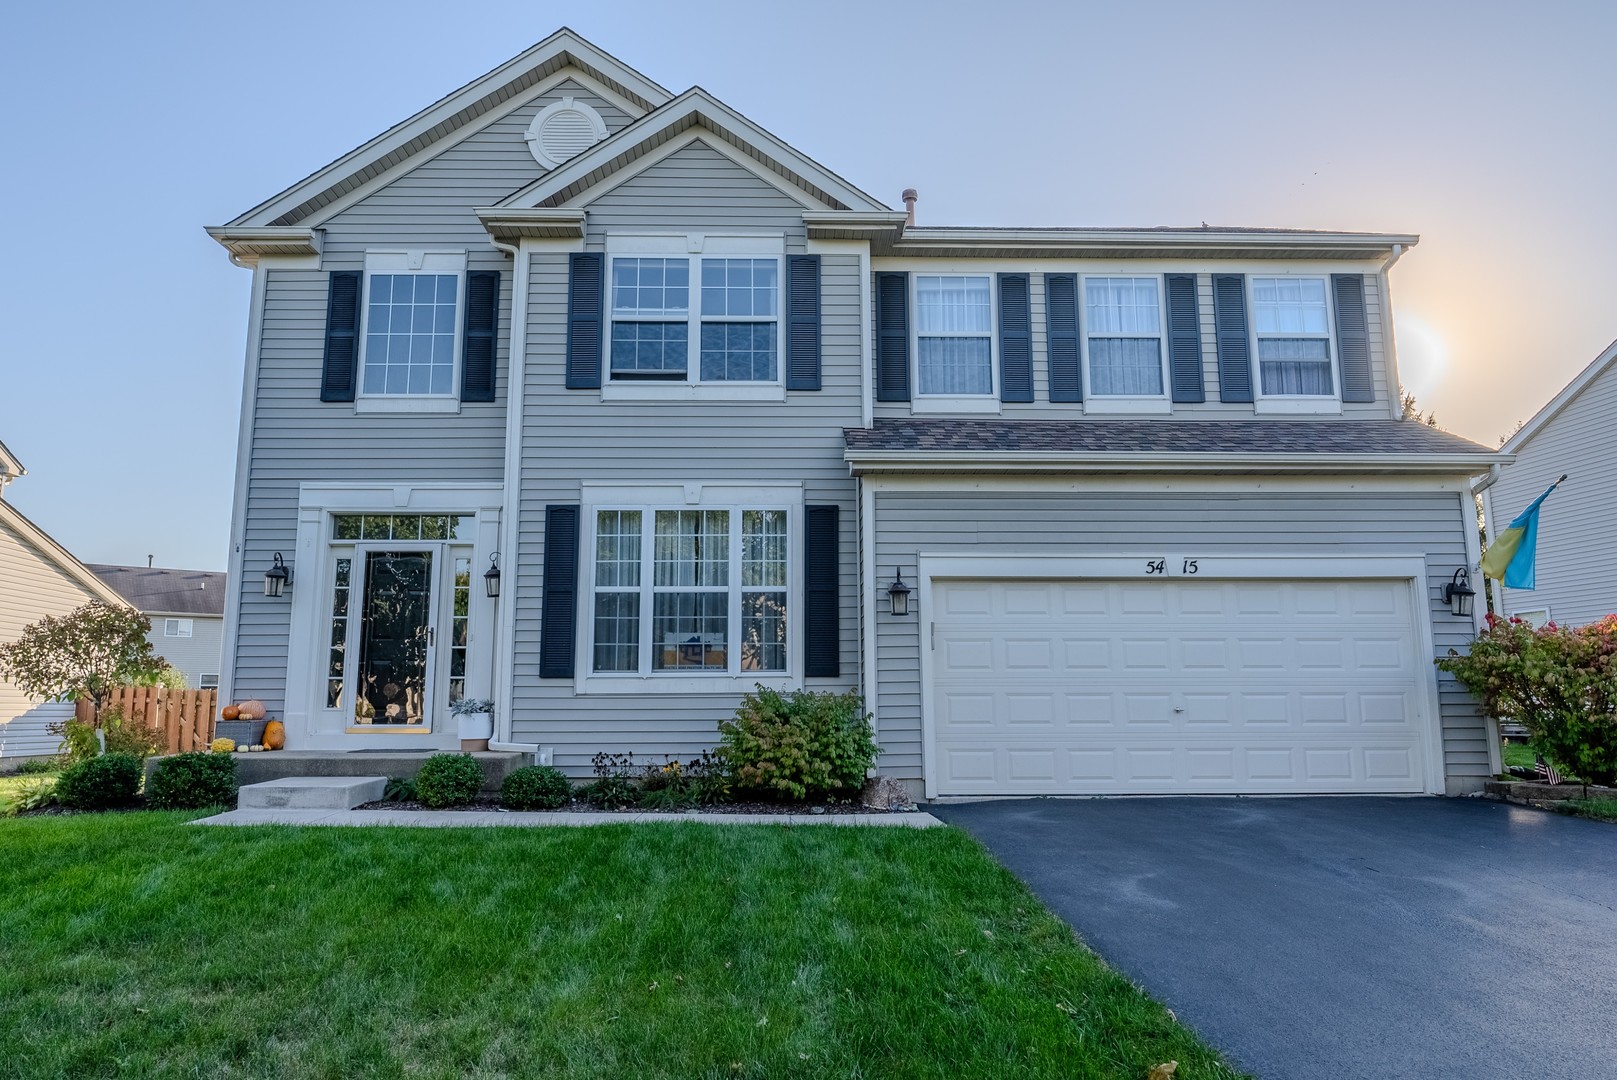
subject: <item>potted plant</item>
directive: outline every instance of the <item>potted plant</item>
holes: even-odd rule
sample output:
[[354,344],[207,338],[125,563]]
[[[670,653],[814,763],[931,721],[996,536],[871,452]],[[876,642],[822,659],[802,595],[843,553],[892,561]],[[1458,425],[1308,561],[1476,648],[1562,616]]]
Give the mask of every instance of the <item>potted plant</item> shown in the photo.
[[461,752],[480,752],[488,750],[493,731],[493,718],[494,702],[487,699],[463,698],[450,705],[450,712],[457,718]]

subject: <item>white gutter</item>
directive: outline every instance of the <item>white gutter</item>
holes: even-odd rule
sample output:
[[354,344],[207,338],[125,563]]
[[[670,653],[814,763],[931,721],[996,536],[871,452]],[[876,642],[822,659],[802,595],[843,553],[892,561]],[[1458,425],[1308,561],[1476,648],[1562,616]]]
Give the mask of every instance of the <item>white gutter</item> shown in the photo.
[[1494,453],[1340,454],[1209,453],[1018,451],[993,451],[849,450],[843,455],[853,473],[884,471],[919,472],[1060,472],[1078,470],[1117,472],[1167,471],[1204,472],[1226,471],[1327,473],[1392,471],[1405,472],[1462,471],[1474,474],[1479,467],[1511,463],[1513,456]]
[[1471,487],[1471,492],[1474,496],[1478,496],[1498,482],[1501,474],[1501,468],[1499,464],[1494,464],[1489,467],[1488,475],[1474,483]]

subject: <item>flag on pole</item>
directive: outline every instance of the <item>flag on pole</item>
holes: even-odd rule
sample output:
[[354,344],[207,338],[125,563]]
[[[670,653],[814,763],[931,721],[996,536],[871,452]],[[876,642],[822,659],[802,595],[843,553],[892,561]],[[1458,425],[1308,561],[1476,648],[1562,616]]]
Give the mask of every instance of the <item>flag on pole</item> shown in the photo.
[[1562,782],[1562,778],[1558,771],[1546,761],[1542,755],[1537,755],[1535,769],[1535,777],[1551,785],[1557,785]]
[[1502,581],[1507,587],[1528,590],[1536,588],[1536,545],[1539,509],[1544,500],[1568,477],[1564,474],[1536,499],[1503,530],[1483,555],[1480,566],[1484,575]]

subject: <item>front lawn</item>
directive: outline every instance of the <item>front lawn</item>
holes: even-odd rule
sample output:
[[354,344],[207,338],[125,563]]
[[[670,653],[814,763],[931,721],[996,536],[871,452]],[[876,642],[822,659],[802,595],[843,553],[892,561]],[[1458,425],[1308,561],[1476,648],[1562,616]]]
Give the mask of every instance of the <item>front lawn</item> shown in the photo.
[[972,840],[954,829],[720,827],[685,824],[539,829],[186,828],[187,814],[136,813],[0,821],[0,859],[7,881],[0,926],[0,1074],[36,1077],[914,1077],[1144,1077],[1151,1064],[1178,1059],[1177,1080],[1236,1076],[1164,1011],[1074,942],[1072,934]]

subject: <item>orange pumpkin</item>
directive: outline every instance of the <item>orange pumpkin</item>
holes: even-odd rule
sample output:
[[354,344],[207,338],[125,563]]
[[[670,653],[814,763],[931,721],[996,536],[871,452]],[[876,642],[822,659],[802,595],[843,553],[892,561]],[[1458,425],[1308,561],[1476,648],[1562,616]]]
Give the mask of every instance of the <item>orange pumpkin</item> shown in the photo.
[[239,708],[235,705],[227,705],[221,711],[221,718],[225,721],[236,721],[239,717]]
[[279,721],[271,720],[266,724],[262,738],[262,744],[266,750],[282,750],[285,745],[285,735],[284,724]]

